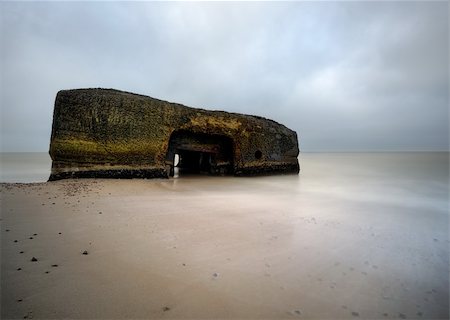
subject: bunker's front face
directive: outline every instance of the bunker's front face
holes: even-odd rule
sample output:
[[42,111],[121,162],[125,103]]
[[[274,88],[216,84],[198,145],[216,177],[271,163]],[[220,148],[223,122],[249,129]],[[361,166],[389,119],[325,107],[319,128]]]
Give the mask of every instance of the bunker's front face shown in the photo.
[[214,175],[251,175],[265,173],[299,173],[299,166],[297,158],[299,153],[297,134],[283,125],[271,120],[249,115],[199,109],[131,93],[108,89],[79,89],[59,91],[56,97],[50,147],[50,154],[53,161],[50,180],[74,177],[128,178],[132,177],[161,178],[173,175],[175,155],[180,157],[180,168],[189,171],[199,171]]
[[300,175],[247,178],[223,177],[189,177],[165,180],[65,180],[43,184],[2,186],[2,257],[1,262],[2,318],[196,318],[442,318],[448,318],[449,285],[448,218],[448,154],[396,155],[373,155],[303,155],[302,164],[304,169]]

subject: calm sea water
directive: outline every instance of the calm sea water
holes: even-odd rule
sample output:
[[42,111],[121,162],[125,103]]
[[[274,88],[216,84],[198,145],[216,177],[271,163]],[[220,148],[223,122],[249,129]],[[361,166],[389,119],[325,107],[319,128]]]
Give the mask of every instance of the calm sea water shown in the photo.
[[0,182],[20,182],[24,183],[29,182],[44,182],[48,180],[51,168],[51,159],[48,153],[0,153],[1,167]]
[[[420,152],[416,153],[302,153],[299,158],[301,169],[301,173],[295,181],[295,187],[312,191],[340,194],[342,196],[352,197],[352,191],[370,198],[375,201],[377,197],[402,199],[401,194],[411,197],[411,192],[420,191],[425,197],[429,196],[438,197],[440,203],[448,204],[449,180],[449,153],[443,152]],[[1,153],[1,171],[0,182],[46,182],[50,174],[51,160],[47,153]],[[289,180],[289,186],[293,188],[292,181],[292,176],[279,176],[263,177],[267,183],[274,183],[274,189],[277,183],[284,184]],[[396,186],[396,192],[390,194],[375,192],[371,188],[382,185],[386,188]],[[433,201],[438,199],[429,199]]]

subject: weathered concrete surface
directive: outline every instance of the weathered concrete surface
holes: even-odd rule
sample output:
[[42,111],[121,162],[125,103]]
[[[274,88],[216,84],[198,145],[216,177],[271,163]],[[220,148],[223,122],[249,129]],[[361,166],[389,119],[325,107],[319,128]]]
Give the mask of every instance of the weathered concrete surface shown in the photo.
[[173,157],[175,153],[184,152],[189,156],[198,157],[202,154],[203,164],[207,163],[211,173],[225,173],[237,175],[298,172],[299,166],[297,158],[299,151],[296,133],[282,125],[270,120],[254,116],[192,108],[141,95],[110,89],[77,89],[60,91],[56,97],[50,146],[50,155],[53,161],[50,180],[72,177],[106,177],[129,178],[133,177],[156,178],[167,177],[173,165]]

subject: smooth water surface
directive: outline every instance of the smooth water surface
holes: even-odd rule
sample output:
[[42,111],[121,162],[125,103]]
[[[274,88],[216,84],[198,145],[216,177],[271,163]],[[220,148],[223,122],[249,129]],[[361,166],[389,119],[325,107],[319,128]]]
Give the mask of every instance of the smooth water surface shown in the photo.
[[51,165],[51,159],[48,153],[24,153],[0,153],[0,163],[1,165],[0,182],[17,182],[21,183],[34,182],[43,182],[47,181],[50,175]]

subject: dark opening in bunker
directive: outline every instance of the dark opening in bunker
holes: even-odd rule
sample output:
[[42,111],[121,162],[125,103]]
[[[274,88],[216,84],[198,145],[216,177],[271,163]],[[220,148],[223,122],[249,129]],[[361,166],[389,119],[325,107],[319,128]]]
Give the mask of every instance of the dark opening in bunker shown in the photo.
[[200,133],[196,133],[184,130],[178,130],[173,133],[170,138],[168,150],[166,157],[166,163],[168,167],[168,176],[188,174],[199,174],[222,175],[233,174],[233,144],[232,139],[225,136],[219,135]]

